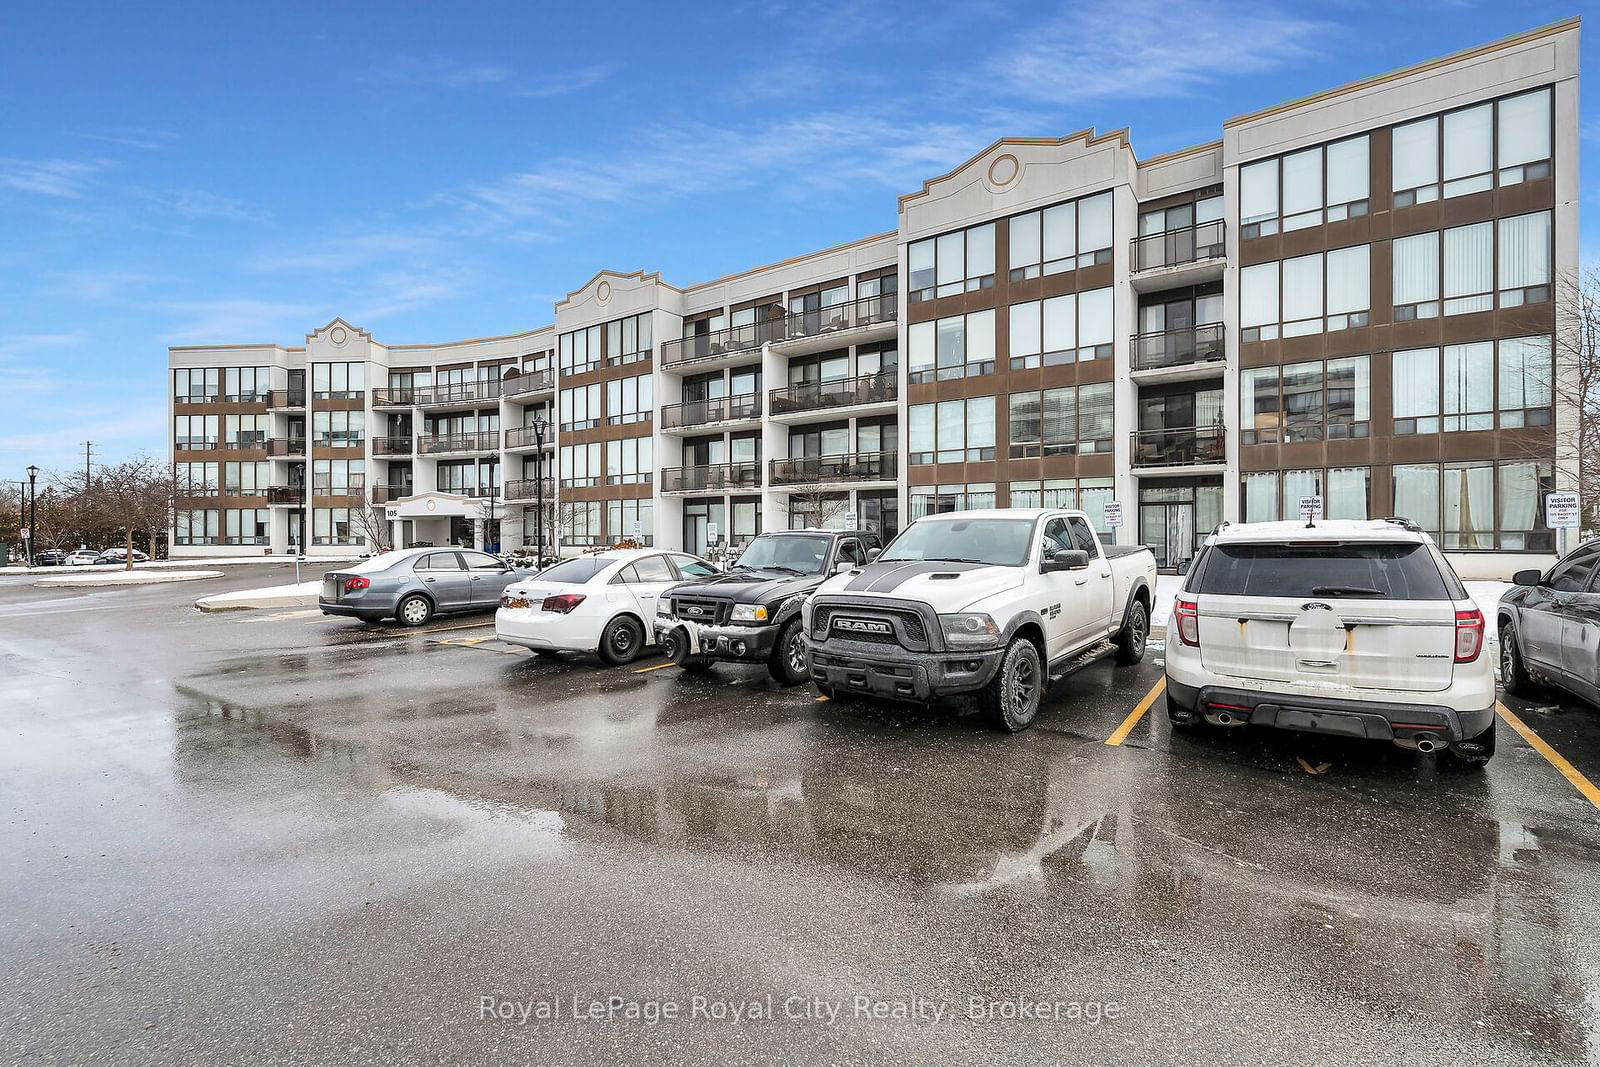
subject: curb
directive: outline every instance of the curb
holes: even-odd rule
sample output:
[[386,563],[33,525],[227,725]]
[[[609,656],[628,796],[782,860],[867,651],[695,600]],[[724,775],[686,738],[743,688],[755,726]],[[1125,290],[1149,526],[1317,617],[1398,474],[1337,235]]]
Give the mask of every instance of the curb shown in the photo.
[[176,583],[224,577],[223,571],[205,571],[163,572],[118,572],[115,576],[103,574],[97,575],[48,577],[33,583],[36,588],[113,588]]

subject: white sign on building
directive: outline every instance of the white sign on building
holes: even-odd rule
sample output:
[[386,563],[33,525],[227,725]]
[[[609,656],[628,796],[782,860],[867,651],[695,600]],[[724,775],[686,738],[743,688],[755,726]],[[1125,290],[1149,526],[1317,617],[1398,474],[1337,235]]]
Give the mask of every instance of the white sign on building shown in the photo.
[[1580,506],[1579,497],[1576,492],[1552,492],[1546,496],[1545,503],[1546,525],[1552,529],[1577,529],[1580,525]]
[[1114,500],[1104,503],[1104,526],[1109,529],[1119,529],[1124,523],[1122,503]]

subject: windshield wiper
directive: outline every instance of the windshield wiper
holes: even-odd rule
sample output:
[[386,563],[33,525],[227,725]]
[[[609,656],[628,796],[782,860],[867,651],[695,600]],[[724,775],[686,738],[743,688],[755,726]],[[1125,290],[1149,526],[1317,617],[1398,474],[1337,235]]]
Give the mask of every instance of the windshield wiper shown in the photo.
[[1360,597],[1387,598],[1387,594],[1380,590],[1368,587],[1327,585],[1329,586],[1316,586],[1311,589],[1312,595],[1339,597],[1345,596]]
[[783,572],[799,576],[802,576],[810,572],[803,571],[792,567],[778,565],[764,565],[753,569],[760,570]]
[[927,557],[924,561],[933,562],[958,562],[985,565],[992,565],[989,561],[981,559],[957,557]]

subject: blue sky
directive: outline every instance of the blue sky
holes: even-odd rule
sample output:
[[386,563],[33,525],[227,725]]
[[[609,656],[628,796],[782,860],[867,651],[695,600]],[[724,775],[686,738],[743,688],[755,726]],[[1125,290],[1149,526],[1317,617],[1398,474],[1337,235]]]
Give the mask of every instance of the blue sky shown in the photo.
[[[852,2],[615,5],[298,3],[265,4],[11,4],[0,40],[0,478],[13,478],[31,461],[50,468],[79,465],[87,437],[107,459],[165,448],[166,345],[301,341],[306,332],[340,314],[390,343],[423,343],[523,331],[549,322],[552,302],[602,268],[656,270],[682,286],[894,228],[896,199],[999,138],[1126,127],[1145,158],[1219,137],[1223,119],[1579,14],[1592,3],[1197,2],[895,4]],[[1596,138],[1584,138],[1586,175]]]

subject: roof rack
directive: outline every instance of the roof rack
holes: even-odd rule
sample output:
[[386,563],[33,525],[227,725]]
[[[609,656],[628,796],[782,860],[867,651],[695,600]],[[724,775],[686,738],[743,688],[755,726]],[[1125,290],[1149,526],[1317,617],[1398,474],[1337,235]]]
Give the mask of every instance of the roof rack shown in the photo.
[[1213,529],[1212,536],[1215,536],[1231,525],[1230,521],[1223,520]]
[[1414,532],[1419,533],[1423,532],[1420,526],[1412,520],[1403,517],[1393,516],[1383,518],[1381,521],[1398,525],[1409,532]]

